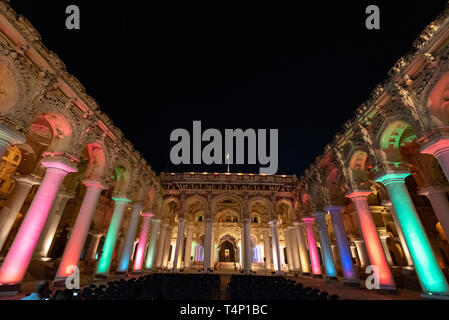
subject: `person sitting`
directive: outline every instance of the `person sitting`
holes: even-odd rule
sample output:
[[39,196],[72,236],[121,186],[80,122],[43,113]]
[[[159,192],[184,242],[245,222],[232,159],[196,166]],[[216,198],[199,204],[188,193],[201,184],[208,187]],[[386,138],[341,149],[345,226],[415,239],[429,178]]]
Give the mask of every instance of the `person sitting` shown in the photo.
[[34,292],[27,296],[21,299],[22,300],[39,300],[48,299],[49,297],[49,282],[44,280],[42,281],[40,281],[37,285]]

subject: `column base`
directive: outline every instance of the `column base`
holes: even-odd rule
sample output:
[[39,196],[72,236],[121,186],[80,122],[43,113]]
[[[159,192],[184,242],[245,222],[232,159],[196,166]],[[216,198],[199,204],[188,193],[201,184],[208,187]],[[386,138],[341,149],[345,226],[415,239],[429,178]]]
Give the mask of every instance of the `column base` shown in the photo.
[[94,277],[95,280],[107,280],[109,278],[109,274],[95,274]]
[[122,278],[126,278],[128,276],[128,272],[121,271],[117,271],[116,273],[115,271],[115,276],[121,277]]
[[338,282],[338,278],[336,277],[328,277],[327,275],[326,280],[328,282]]
[[309,272],[304,272],[303,271],[302,276],[309,277],[311,276],[311,273]]
[[8,284],[0,285],[0,297],[4,297],[17,295],[19,293],[21,285],[20,283],[16,284]]
[[350,287],[360,287],[360,285],[359,281],[351,280],[344,280],[344,285]]
[[421,296],[423,299],[430,300],[449,300],[449,296],[447,295],[429,294],[421,294]]
[[399,293],[395,286],[381,285],[380,284],[380,289],[374,291],[383,294],[395,294],[395,295],[399,294]]
[[133,271],[129,274],[137,276],[142,275],[143,275],[143,271]]
[[61,287],[66,287],[66,282],[67,278],[63,277],[65,278],[55,278],[53,281],[53,286],[56,287],[60,288]]
[[312,279],[321,279],[324,277],[320,274],[321,275],[312,274]]

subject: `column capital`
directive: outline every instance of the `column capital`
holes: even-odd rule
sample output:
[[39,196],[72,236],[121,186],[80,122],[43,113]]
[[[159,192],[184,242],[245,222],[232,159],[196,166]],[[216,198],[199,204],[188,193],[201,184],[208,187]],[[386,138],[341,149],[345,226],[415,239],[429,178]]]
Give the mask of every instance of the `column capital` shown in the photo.
[[375,180],[376,182],[380,182],[384,184],[386,187],[388,184],[397,183],[405,183],[405,179],[412,174],[410,172],[398,171],[385,171],[376,177]]
[[278,225],[278,221],[277,220],[273,220],[268,222],[269,225],[273,225],[277,226]]
[[421,195],[428,196],[431,194],[443,194],[447,192],[449,192],[449,186],[447,185],[433,185],[424,187],[418,189],[418,194]]
[[355,189],[353,190],[349,190],[344,196],[350,199],[363,198],[367,198],[373,192],[370,190],[364,190],[360,189],[360,190]]
[[42,181],[43,180],[39,177],[34,175],[26,175],[20,174],[16,174],[10,177],[12,178],[12,179],[20,183],[25,183],[33,186],[34,185],[39,185]]
[[315,219],[314,217],[303,217],[302,220],[305,224],[314,224],[312,223],[316,220]]
[[449,137],[445,136],[440,136],[433,139],[426,143],[420,148],[420,152],[424,154],[429,154],[433,155],[437,158],[442,155],[449,152]]
[[76,194],[75,193],[63,190],[62,190],[57,193],[57,196],[70,199],[75,198]]
[[135,202],[131,203],[133,204],[128,205],[133,208],[140,208],[140,210],[142,210],[144,206],[144,203],[139,201]]
[[57,158],[59,159],[51,158],[47,158],[43,160],[42,159],[41,163],[43,166],[47,168],[47,170],[51,169],[55,169],[63,172],[66,174],[74,172],[77,172],[78,170],[75,163],[65,158]]
[[[141,216],[146,217],[150,217],[150,218],[156,215],[152,214],[154,213],[147,212],[143,212],[143,210],[140,214]],[[160,220],[156,219],[152,220],[154,224],[155,221],[156,222],[160,222]]]
[[26,138],[17,132],[13,131],[2,124],[0,126],[0,143],[5,143],[9,145],[22,144],[26,142]]
[[83,180],[82,182],[87,188],[91,187],[92,188],[97,188],[103,190],[107,189],[107,186],[104,184],[99,180],[91,180],[85,179],[87,180]]
[[116,203],[129,203],[133,201],[127,198],[113,197],[112,198],[115,202]]
[[317,217],[324,217],[329,213],[322,211],[315,211],[317,212],[313,212],[312,215],[312,216],[316,218]]
[[332,206],[328,206],[324,208],[327,211],[332,214],[333,212],[333,214],[337,213],[341,214],[341,210],[344,208],[342,206],[334,205],[330,205]]
[[304,224],[304,222],[302,221],[297,221],[292,224],[296,227],[297,226],[303,226]]

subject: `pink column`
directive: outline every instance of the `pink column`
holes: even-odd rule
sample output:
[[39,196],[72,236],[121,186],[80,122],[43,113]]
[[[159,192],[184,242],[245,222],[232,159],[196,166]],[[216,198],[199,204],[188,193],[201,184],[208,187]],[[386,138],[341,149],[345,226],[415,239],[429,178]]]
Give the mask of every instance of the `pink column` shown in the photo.
[[369,260],[371,264],[377,266],[379,269],[380,277],[379,281],[382,289],[388,289],[395,290],[395,282],[387,261],[377,230],[375,223],[369,208],[368,197],[371,193],[370,191],[353,191],[346,195],[346,197],[350,198],[354,204],[359,220],[362,233],[368,254]]
[[0,211],[0,249],[1,251],[5,243],[21,209],[32,187],[36,185],[40,184],[40,181],[34,177],[29,175],[19,175],[11,177],[16,181],[15,186],[6,203],[4,207]]
[[306,217],[308,218],[303,218],[302,221],[304,221],[306,228],[307,236],[309,247],[309,253],[312,266],[312,271],[313,275],[317,275],[321,276],[321,266],[318,251],[314,234],[313,225],[314,220],[315,222],[315,218],[311,217]]
[[[35,196],[23,222],[7,255],[0,269],[0,285],[19,285],[24,277],[32,256],[35,247],[57,193],[63,180],[68,173],[77,171],[73,164],[65,159],[61,160],[44,160],[40,163],[47,168],[43,181],[38,191]],[[16,286],[13,290],[19,288]]]
[[86,192],[75,223],[71,233],[70,238],[65,248],[64,253],[55,278],[55,282],[63,281],[74,272],[69,266],[77,266],[87,237],[93,216],[95,212],[100,194],[105,187],[100,181],[92,180],[86,180],[82,182],[87,188]]
[[150,213],[146,213],[142,212],[141,214],[143,218],[143,220],[137,248],[133,267],[133,272],[137,273],[142,271],[146,246],[149,227],[149,226],[151,219],[154,215],[155,214]]

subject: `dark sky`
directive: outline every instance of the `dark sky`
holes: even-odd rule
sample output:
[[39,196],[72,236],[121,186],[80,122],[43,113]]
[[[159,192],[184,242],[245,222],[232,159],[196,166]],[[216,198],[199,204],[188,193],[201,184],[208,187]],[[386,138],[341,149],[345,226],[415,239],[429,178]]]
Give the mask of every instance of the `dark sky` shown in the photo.
[[[169,141],[170,133],[178,127],[192,131],[192,121],[201,119],[203,128],[232,129],[238,128],[279,129],[279,174],[301,174],[332,139],[376,85],[382,81],[395,62],[408,51],[420,33],[444,8],[446,0],[329,1],[297,1],[297,6],[253,3],[243,6],[239,3],[211,1],[216,5],[162,1],[167,5],[152,4],[159,1],[122,1],[120,5],[110,1],[79,1],[11,0],[13,8],[28,19],[42,35],[44,44],[64,61],[69,72],[76,76],[99,104],[157,172],[209,171],[226,171],[225,166],[175,166],[170,163],[169,152],[174,143]],[[371,4],[379,5],[381,12],[381,30],[370,31],[365,28],[365,8]],[[81,12],[81,30],[66,30],[65,25],[65,7],[70,4],[79,5]],[[232,166],[231,172],[258,172],[258,166]]]

